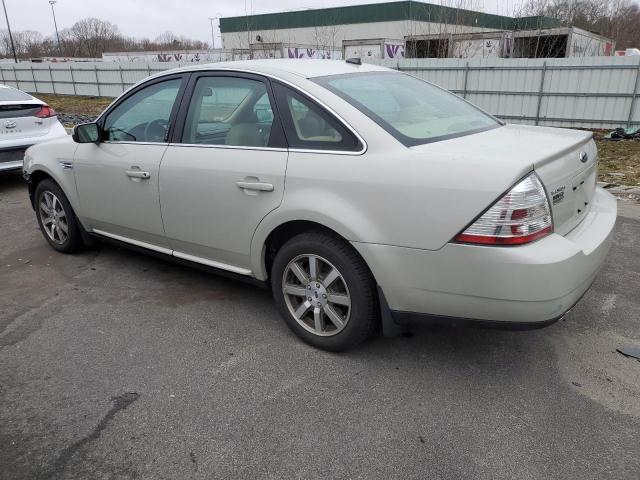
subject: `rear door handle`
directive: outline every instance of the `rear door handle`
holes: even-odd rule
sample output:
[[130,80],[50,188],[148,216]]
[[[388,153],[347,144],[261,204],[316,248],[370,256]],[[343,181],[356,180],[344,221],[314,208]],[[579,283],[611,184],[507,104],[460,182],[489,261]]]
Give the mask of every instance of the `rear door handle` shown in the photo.
[[136,170],[128,170],[124,172],[126,173],[126,175],[132,178],[146,179],[150,178],[150,173],[146,171]]
[[235,184],[240,188],[246,190],[262,191],[266,192],[270,192],[274,190],[273,184],[261,182],[243,181],[239,181]]

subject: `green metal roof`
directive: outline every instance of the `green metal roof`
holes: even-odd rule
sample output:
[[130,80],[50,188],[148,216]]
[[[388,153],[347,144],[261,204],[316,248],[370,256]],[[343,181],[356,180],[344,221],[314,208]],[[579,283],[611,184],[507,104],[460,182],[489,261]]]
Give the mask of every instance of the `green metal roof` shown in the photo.
[[541,16],[516,18],[442,6],[410,0],[382,3],[318,9],[220,18],[221,33],[298,28],[350,24],[406,20],[412,20],[437,23],[444,23],[502,30],[519,30],[539,28],[552,28],[561,26],[560,20]]

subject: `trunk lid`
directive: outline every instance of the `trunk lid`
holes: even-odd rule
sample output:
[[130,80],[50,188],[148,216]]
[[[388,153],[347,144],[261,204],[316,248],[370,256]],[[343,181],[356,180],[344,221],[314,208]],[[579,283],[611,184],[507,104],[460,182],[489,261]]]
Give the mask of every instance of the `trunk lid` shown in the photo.
[[590,132],[577,132],[583,135],[582,139],[578,138],[565,149],[556,155],[534,164],[534,168],[546,188],[552,213],[555,232],[561,235],[565,235],[581,222],[591,207],[591,201],[596,189],[598,169],[597,149]]
[[583,219],[590,207],[591,200],[595,192],[597,177],[597,149],[591,132],[557,128],[514,125],[507,125],[503,130],[501,154],[509,152],[512,157],[517,157],[519,161],[529,163],[540,178],[547,192],[553,217],[554,231],[561,235],[565,235],[570,231]]
[[[455,163],[455,175],[465,174],[478,178],[484,178],[482,186],[474,187],[479,191],[487,191],[494,187],[495,195],[488,203],[477,207],[476,215],[499,199],[501,193],[507,191],[521,178],[533,169],[537,173],[547,192],[552,213],[555,233],[566,235],[583,219],[589,209],[595,191],[597,175],[597,151],[591,132],[575,130],[509,124],[492,130],[444,141],[412,147],[417,154],[447,156]],[[581,161],[581,155],[584,151],[586,161]],[[473,180],[465,179],[461,186]]]
[[39,102],[26,102],[0,102],[0,140],[5,140],[9,141],[45,135],[48,133],[50,125],[50,119],[46,118],[39,118],[35,116],[43,105]]

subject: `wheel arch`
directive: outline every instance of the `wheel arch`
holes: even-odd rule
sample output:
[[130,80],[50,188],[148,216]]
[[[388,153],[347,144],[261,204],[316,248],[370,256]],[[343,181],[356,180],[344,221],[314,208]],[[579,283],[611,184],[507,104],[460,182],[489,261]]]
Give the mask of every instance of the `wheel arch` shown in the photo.
[[77,221],[84,242],[88,245],[93,244],[86,232],[87,231],[82,220],[79,215],[79,201],[77,197],[77,192],[75,186],[75,180],[72,174],[62,178],[57,178],[45,165],[37,165],[31,169],[28,179],[28,192],[32,208],[35,210],[36,206],[35,192],[39,184],[44,180],[48,179],[55,183],[63,192],[70,204]]
[[37,187],[40,182],[46,179],[50,179],[54,182],[59,186],[60,185],[52,175],[48,172],[42,169],[36,169],[29,175],[28,186],[28,192],[32,208],[35,210],[35,191]]
[[[279,221],[270,222],[268,228],[261,223],[252,240],[252,264],[254,276],[261,280],[267,280],[270,275],[271,266],[276,253],[282,245],[292,237],[301,233],[313,230],[323,231],[339,238],[349,243],[354,234],[347,228],[331,222],[326,222],[309,215],[301,218],[280,219]],[[370,267],[354,247],[355,252],[363,261],[372,275],[376,279]]]

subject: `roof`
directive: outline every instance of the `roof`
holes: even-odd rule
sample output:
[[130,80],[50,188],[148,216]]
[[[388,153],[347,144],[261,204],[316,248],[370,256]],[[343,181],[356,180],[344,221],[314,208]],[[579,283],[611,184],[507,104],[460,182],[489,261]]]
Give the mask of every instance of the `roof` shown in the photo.
[[517,18],[443,6],[409,0],[392,2],[305,10],[221,18],[220,23],[221,33],[282,29],[351,24],[409,20],[438,23],[444,23],[502,30],[515,30],[558,27],[562,25],[558,19],[543,16],[521,17]]
[[292,74],[305,78],[309,78],[350,73],[376,71],[389,71],[389,69],[371,64],[364,64],[359,65],[348,63],[342,60],[308,59],[263,59],[259,60],[247,60],[194,65],[171,70],[167,72],[210,70],[218,69],[223,70],[236,70],[276,76],[280,73]]

